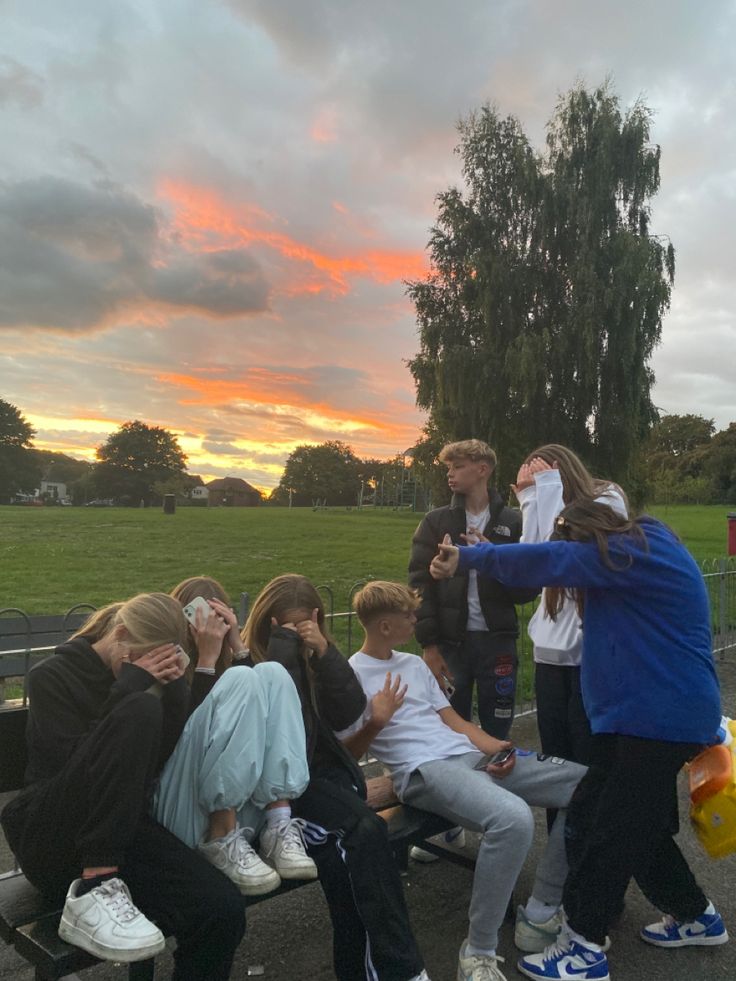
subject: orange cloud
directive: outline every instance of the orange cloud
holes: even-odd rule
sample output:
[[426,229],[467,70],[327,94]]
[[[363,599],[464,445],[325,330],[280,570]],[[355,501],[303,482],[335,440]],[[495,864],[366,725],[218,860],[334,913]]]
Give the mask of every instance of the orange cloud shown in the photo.
[[329,106],[321,109],[318,113],[310,129],[310,136],[313,141],[319,143],[331,143],[337,141],[337,114],[335,108]]
[[397,423],[386,414],[349,411],[310,397],[309,393],[300,390],[306,383],[302,376],[260,368],[249,370],[246,377],[237,380],[204,378],[178,373],[167,373],[157,376],[157,382],[191,394],[180,397],[180,404],[218,406],[239,403],[270,407],[276,413],[298,413],[307,425],[335,430],[337,436],[348,432],[366,435],[370,433],[396,441],[415,439],[417,426]]
[[[321,275],[321,282],[310,278],[305,283],[305,292],[313,293],[328,289],[343,296],[350,291],[349,277],[357,276],[383,283],[423,277],[428,269],[425,253],[404,250],[376,249],[350,252],[340,257],[318,250],[295,239],[274,227],[275,217],[251,204],[230,205],[215,191],[171,179],[163,179],[159,187],[159,194],[168,201],[174,211],[173,232],[183,244],[197,251],[256,246],[269,248],[288,261],[309,266]],[[287,291],[296,291],[293,284]]]

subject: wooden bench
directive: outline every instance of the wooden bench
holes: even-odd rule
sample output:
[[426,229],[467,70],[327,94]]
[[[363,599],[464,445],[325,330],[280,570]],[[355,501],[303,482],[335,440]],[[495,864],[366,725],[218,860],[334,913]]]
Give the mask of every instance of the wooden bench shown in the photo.
[[[18,954],[34,967],[37,981],[51,981],[100,963],[96,958],[60,939],[57,932],[62,907],[50,903],[28,882],[20,870],[0,875],[0,936],[6,943],[14,946]],[[441,817],[398,803],[388,776],[368,779],[368,801],[371,807],[387,821],[390,841],[400,867],[406,870],[409,848],[415,844],[470,869],[474,867],[474,860],[426,840],[448,830],[452,824]],[[0,708],[0,794],[15,791],[22,787],[26,761],[25,731],[28,708],[8,705]],[[128,965],[129,981],[152,981],[154,974],[153,959]],[[247,907],[271,899],[309,883],[288,880],[277,890],[264,896],[247,898]]]

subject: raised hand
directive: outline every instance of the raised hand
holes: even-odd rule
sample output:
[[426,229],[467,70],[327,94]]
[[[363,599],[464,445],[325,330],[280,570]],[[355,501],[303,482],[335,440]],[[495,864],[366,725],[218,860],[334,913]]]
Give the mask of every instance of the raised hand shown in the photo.
[[391,672],[387,672],[384,687],[377,692],[371,699],[371,717],[374,723],[382,728],[387,724],[403,703],[407,691],[408,685],[401,685],[401,676],[397,675],[393,680]]
[[210,610],[205,616],[199,608],[195,614],[195,622],[191,628],[197,648],[197,664],[202,667],[214,667],[221,653],[223,640],[229,630],[229,624],[211,604]]
[[302,621],[296,625],[296,630],[306,649],[320,656],[324,655],[328,647],[328,643],[321,631],[318,622],[318,611],[316,608],[312,611],[310,619]]
[[232,651],[240,651],[243,647],[236,615],[228,605],[217,599],[213,598],[208,601],[211,608],[228,626],[227,636],[227,642]]
[[452,544],[449,534],[444,535],[443,542],[438,545],[438,554],[432,559],[429,570],[431,575],[434,579],[442,579],[449,578],[456,572],[459,562],[459,551],[457,547]]
[[162,685],[177,679],[183,674],[185,669],[178,646],[172,643],[168,643],[157,647],[139,656],[128,655],[122,659],[128,661],[145,670]]

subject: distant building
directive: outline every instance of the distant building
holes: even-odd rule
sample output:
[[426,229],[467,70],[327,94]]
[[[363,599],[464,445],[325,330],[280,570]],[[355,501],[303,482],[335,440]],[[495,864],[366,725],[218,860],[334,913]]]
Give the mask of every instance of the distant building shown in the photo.
[[66,483],[58,481],[42,480],[40,486],[40,496],[48,495],[51,500],[65,501],[69,500]]
[[209,490],[207,486],[202,484],[192,488],[190,494],[191,500],[202,500],[207,501],[209,496]]
[[223,506],[242,507],[254,507],[260,505],[262,501],[261,493],[255,488],[241,478],[226,477],[211,481],[205,487],[208,492],[208,506],[213,507]]

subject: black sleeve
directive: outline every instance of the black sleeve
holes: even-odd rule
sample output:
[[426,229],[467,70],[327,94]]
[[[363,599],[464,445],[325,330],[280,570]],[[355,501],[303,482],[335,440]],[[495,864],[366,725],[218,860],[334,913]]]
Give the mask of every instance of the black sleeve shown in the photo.
[[415,631],[417,641],[424,647],[440,643],[440,633],[438,613],[439,608],[438,587],[429,572],[430,563],[437,552],[438,538],[438,531],[431,519],[431,515],[426,515],[419,524],[412,539],[408,576],[409,585],[420,593],[421,603],[416,612],[417,621]]
[[191,692],[186,680],[183,676],[162,686],[163,725],[160,751],[159,756],[159,769],[164,764],[174,750],[188,717],[190,713]]
[[216,683],[218,679],[215,674],[211,674],[201,671],[199,672],[195,671],[192,676],[188,709],[188,717],[201,705]]
[[314,675],[315,695],[320,716],[333,731],[341,731],[354,723],[364,712],[367,700],[361,684],[347,660],[334,645],[330,644],[324,656],[313,655],[309,662]]
[[[29,772],[51,774],[61,770],[90,729],[89,722],[79,711],[75,700],[67,689],[62,674],[44,669],[45,665],[39,665],[43,670],[32,670],[28,676],[29,713],[27,727],[27,741],[29,749]],[[38,762],[31,757],[37,752],[39,756]]]

